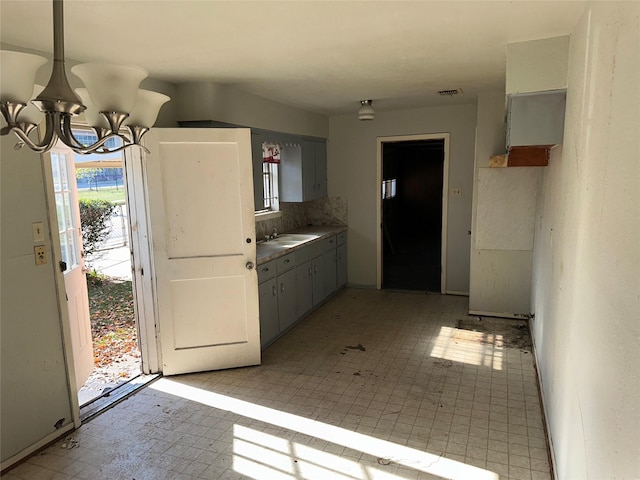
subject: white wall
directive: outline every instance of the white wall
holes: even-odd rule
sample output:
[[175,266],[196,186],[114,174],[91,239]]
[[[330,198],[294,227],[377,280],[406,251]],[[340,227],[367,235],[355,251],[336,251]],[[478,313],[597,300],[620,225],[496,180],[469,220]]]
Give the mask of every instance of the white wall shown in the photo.
[[640,294],[640,39],[639,26],[640,4],[636,2],[596,2],[588,7],[571,36],[569,62],[567,106],[563,148],[554,149],[540,189],[534,247],[533,304],[535,319],[532,324],[545,407],[558,479],[640,478]]
[[[69,428],[72,421],[71,406],[55,280],[55,264],[52,260],[43,177],[40,156],[26,149],[15,151],[16,136],[1,136],[1,235],[0,294],[1,314],[0,367],[1,457],[4,467],[7,460],[59,431],[53,425],[64,417],[63,425]],[[33,252],[32,222],[42,222],[45,227],[45,241],[37,244],[46,246],[47,264],[36,266]]]
[[279,103],[232,87],[211,82],[180,83],[177,88],[178,121],[212,120],[250,127],[289,133],[326,138],[328,134],[328,117]]
[[380,187],[377,183],[377,137],[433,133],[450,133],[450,157],[449,186],[462,188],[462,197],[448,197],[447,291],[469,292],[469,258],[472,190],[476,115],[476,104],[468,105],[376,112],[375,121],[358,121],[355,107],[353,114],[331,117],[329,121],[328,163],[328,195],[347,198],[349,231],[348,256],[348,276],[350,284],[375,288],[377,276],[376,268],[377,252],[376,241],[379,228],[376,219],[376,205],[380,200]]

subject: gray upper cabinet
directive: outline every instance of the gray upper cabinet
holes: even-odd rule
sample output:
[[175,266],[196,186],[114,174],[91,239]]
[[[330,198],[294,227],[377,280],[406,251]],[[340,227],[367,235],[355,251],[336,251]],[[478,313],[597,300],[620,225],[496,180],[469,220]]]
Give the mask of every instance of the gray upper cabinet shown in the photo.
[[265,136],[261,133],[252,130],[251,136],[252,158],[253,175],[254,197],[254,210],[260,210],[264,209],[264,188],[262,168],[263,168],[263,151],[262,146],[265,140]]
[[315,160],[315,177],[316,185],[315,190],[316,198],[323,198],[327,196],[327,156],[326,141],[314,142]]
[[507,149],[523,146],[550,146],[562,143],[563,139],[566,96],[566,90],[554,90],[550,91],[521,94],[512,94],[508,96],[507,117]]
[[326,140],[303,140],[299,143],[287,144],[283,147],[281,154],[280,175],[280,200],[284,202],[303,202],[327,196],[327,177]]

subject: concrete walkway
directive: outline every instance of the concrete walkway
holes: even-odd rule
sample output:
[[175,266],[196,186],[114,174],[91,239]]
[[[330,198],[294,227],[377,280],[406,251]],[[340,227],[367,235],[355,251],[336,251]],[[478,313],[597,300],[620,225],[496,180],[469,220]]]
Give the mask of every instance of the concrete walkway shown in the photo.
[[126,280],[131,280],[132,278],[130,253],[129,246],[124,246],[101,251],[91,257],[86,259],[86,265],[90,270],[94,270],[106,276]]

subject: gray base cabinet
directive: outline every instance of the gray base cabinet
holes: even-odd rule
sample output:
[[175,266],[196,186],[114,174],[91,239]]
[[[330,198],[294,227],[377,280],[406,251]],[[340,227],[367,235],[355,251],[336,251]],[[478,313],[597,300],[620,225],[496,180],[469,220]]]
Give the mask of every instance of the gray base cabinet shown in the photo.
[[296,267],[296,285],[297,297],[298,315],[303,316],[309,312],[313,307],[313,275],[312,262],[308,261]]
[[277,289],[276,278],[271,279],[259,284],[259,305],[261,346],[264,347],[276,338],[279,334]]
[[316,242],[258,266],[259,301],[261,344],[263,348],[271,343],[317,306],[324,302],[326,298],[346,284],[346,232]]
[[347,244],[339,245],[337,249],[336,271],[337,283],[337,287],[340,288],[346,285],[347,281]]
[[326,298],[324,279],[324,257],[321,255],[312,260],[312,293],[313,305],[314,307],[323,302]]
[[298,320],[297,311],[296,284],[296,269],[294,268],[283,274],[277,276],[278,285],[278,318],[279,332],[283,332],[294,324]]

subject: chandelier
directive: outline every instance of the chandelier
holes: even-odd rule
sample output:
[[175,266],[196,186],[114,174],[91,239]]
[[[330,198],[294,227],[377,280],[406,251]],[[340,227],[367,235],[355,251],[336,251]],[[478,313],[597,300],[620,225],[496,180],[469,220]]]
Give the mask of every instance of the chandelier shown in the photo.
[[[54,62],[51,76],[48,83],[44,88],[35,84],[36,72],[48,60],[43,57],[25,53],[1,50],[0,109],[7,125],[0,129],[0,135],[6,135],[12,132],[19,138],[18,149],[24,145],[39,153],[47,152],[60,140],[78,154],[103,153],[112,153],[134,145],[142,147],[141,138],[154,124],[161,106],[171,99],[166,95],[138,88],[141,82],[149,73],[140,67],[91,63],[77,65],[71,68],[72,72],[81,79],[86,87],[72,90],[65,72],[63,0],[53,0],[53,20]],[[71,119],[82,112],[97,136],[97,141],[91,145],[84,145],[73,136]],[[40,141],[34,141],[28,136],[44,119],[45,123],[44,133]],[[119,147],[109,148],[106,142],[115,137],[123,141]],[[120,133],[121,128],[125,128],[127,133]]]

